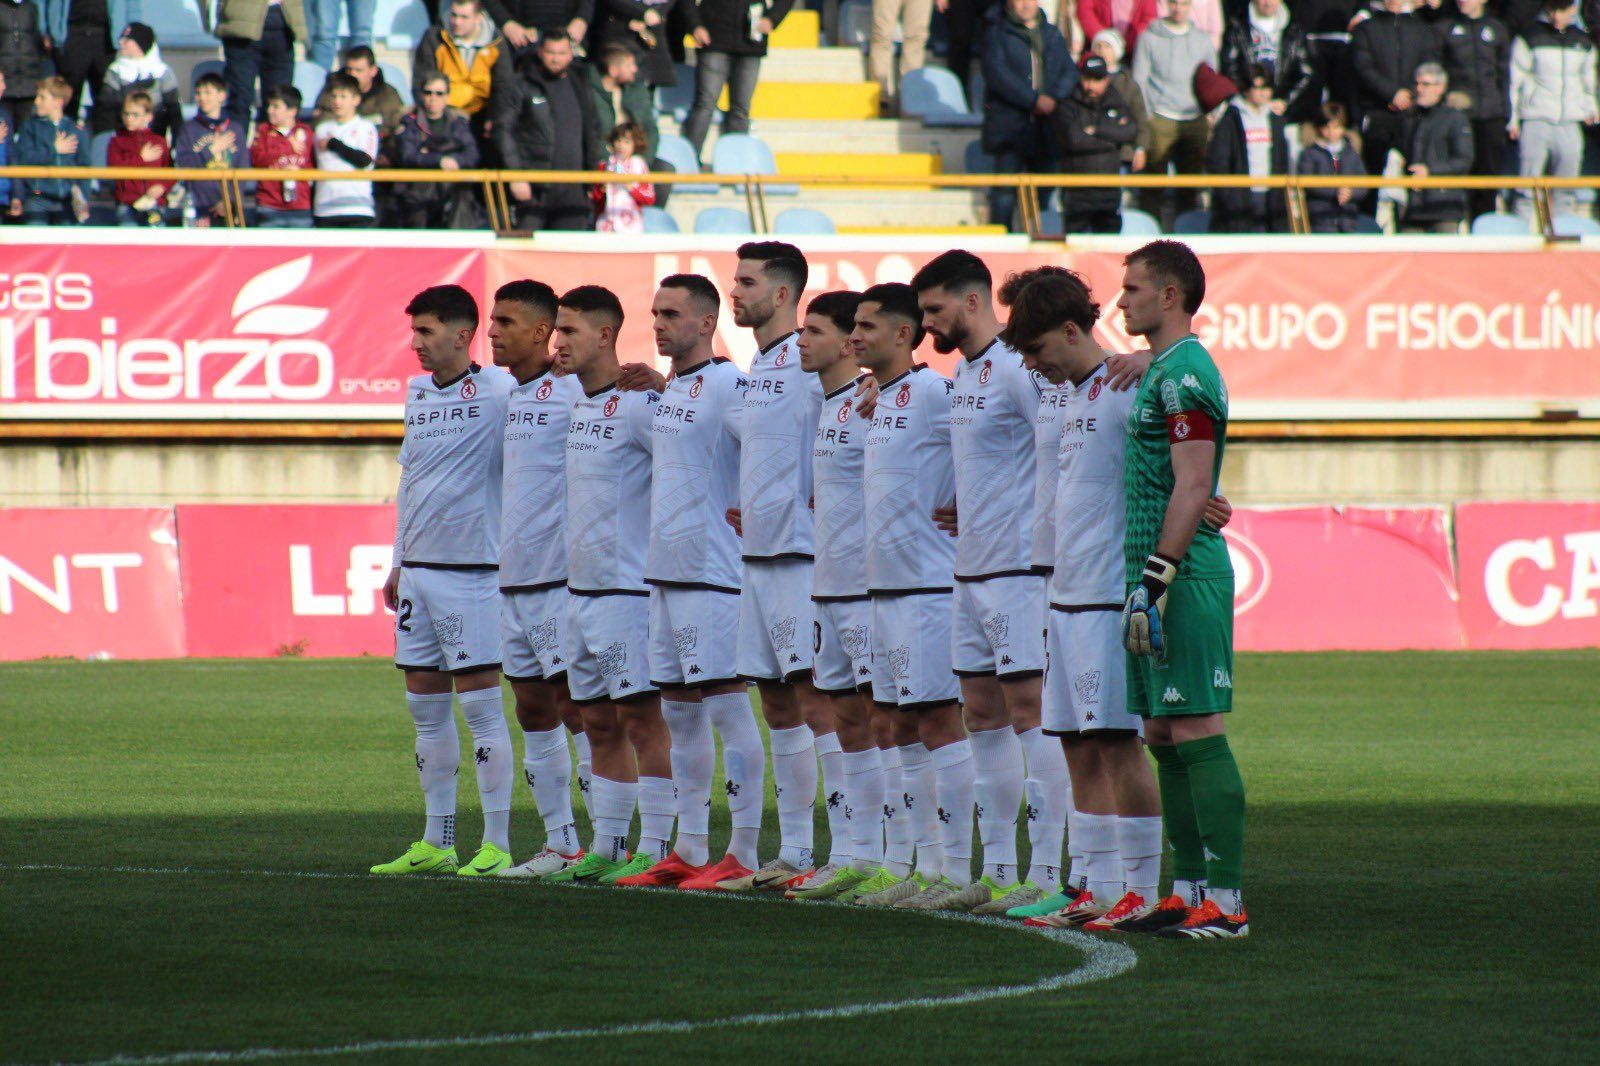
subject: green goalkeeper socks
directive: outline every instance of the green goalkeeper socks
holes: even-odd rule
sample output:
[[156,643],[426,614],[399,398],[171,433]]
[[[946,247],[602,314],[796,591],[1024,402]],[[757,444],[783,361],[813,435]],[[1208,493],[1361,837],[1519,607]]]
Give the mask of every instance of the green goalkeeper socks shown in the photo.
[[[1193,814],[1203,846],[1204,873],[1208,890],[1241,888],[1245,816],[1245,793],[1241,776],[1226,735],[1220,734],[1176,745],[1176,751],[1187,768]],[[1161,790],[1163,802],[1167,802],[1167,790],[1164,783]]]
[[1173,849],[1173,875],[1175,879],[1202,882],[1206,879],[1207,867],[1199,825],[1197,821],[1189,770],[1176,745],[1150,745],[1148,750],[1158,763],[1158,782],[1166,837]]

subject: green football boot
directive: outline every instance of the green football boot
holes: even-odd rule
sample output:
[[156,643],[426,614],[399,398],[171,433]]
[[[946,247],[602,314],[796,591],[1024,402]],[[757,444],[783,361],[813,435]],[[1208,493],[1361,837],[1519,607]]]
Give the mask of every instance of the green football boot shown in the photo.
[[440,849],[422,840],[411,844],[405,853],[393,861],[372,866],[369,872],[381,875],[436,874],[453,874],[457,872],[458,858],[454,847]]
[[595,881],[608,874],[615,873],[619,875],[625,864],[605,859],[595,852],[589,852],[579,863],[543,879],[548,883],[560,883],[586,881]]
[[484,842],[471,862],[457,871],[459,876],[493,876],[512,866],[512,856],[492,843]]
[[614,869],[601,875],[596,879],[600,885],[615,885],[618,879],[643,873],[651,868],[658,860],[644,852],[636,852],[626,864],[617,865]]
[[870,907],[891,907],[900,900],[914,896],[926,888],[929,883],[919,871],[904,878],[897,877],[885,869],[881,869],[868,880],[851,892],[849,902],[854,905]]
[[866,882],[872,876],[847,865],[831,868],[825,866],[807,883],[799,887],[790,889],[785,893],[788,898],[807,900],[832,900]]
[[1044,898],[1046,892],[1031,882],[1023,881],[1010,887],[989,901],[973,908],[971,914],[982,916],[1004,916],[1011,910],[1030,905]]
[[1064,909],[1072,904],[1078,897],[1080,893],[1075,889],[1064,887],[1061,891],[1042,899],[1035,903],[1013,907],[1005,912],[1006,917],[1020,920],[1047,915]]

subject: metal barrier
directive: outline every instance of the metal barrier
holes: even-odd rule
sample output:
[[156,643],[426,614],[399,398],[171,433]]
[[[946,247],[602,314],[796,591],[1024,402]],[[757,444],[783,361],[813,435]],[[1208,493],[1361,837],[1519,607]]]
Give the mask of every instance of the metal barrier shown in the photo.
[[[1600,178],[1519,177],[1308,176],[1189,175],[987,174],[794,176],[790,175],[649,173],[649,184],[732,186],[743,190],[748,214],[757,233],[769,231],[766,189],[770,186],[903,190],[907,187],[974,190],[1001,187],[1017,188],[1024,225],[1032,238],[1054,236],[1041,233],[1040,193],[1057,189],[1177,189],[1265,188],[1285,191],[1292,234],[1310,233],[1304,192],[1314,188],[1449,190],[1531,190],[1540,231],[1546,240],[1558,240],[1553,228],[1552,191],[1600,189]],[[514,200],[506,190],[511,183],[589,185],[639,183],[640,176],[599,171],[421,170],[320,171],[249,168],[173,168],[0,166],[0,178],[61,180],[201,182],[219,184],[228,225],[245,227],[243,181],[362,181],[383,184],[463,184],[481,187],[491,229],[501,236],[514,233]]]

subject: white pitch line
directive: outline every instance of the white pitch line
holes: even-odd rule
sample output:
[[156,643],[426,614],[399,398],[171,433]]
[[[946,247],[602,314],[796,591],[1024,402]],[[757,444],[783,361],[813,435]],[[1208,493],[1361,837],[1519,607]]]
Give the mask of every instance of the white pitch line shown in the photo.
[[[1024,984],[986,986],[959,993],[789,1011],[767,1012],[707,1019],[663,1020],[598,1027],[368,1041],[315,1047],[258,1047],[233,1050],[196,1050],[148,1056],[125,1055],[79,1063],[75,1066],[178,1066],[190,1063],[254,1062],[297,1057],[328,1057],[399,1051],[426,1051],[544,1043],[572,1039],[685,1034],[708,1030],[802,1022],[848,1020],[911,1010],[956,1007],[1020,997],[1108,980],[1132,970],[1138,962],[1135,952],[1126,945],[1098,939],[1074,930],[1029,930],[1080,950],[1085,960],[1075,968]],[[159,876],[243,876],[320,880],[379,879],[392,883],[529,885],[520,879],[470,878],[395,878],[361,873],[128,866],[40,864],[0,864],[0,871],[114,873]],[[917,912],[935,918],[1019,932],[1027,928],[1003,919],[942,912]],[[692,896],[763,903],[762,897],[694,891]]]

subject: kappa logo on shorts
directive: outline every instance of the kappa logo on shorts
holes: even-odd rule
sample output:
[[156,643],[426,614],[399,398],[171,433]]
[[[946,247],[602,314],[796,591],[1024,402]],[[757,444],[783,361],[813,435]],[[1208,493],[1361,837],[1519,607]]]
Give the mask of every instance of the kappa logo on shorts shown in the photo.
[[794,646],[797,624],[797,616],[791,616],[770,627],[771,638],[775,649],[788,649]]
[[696,649],[698,641],[698,629],[693,624],[680,627],[674,628],[672,632],[676,652],[681,656],[690,653]]
[[540,653],[556,646],[556,632],[557,626],[556,619],[549,618],[529,628],[528,636],[531,647],[536,653]]
[[460,645],[464,626],[463,619],[459,613],[452,613],[434,620],[433,625],[436,635],[442,644],[454,647]]
[[1213,669],[1213,688],[1225,688],[1231,690],[1233,686],[1230,673],[1226,670],[1219,667]]
[[[861,625],[843,628],[839,634],[841,646],[852,659],[861,657],[867,653],[870,639],[870,634],[867,626]],[[863,666],[860,672],[864,674],[868,672],[867,668]]]
[[910,650],[908,645],[903,645],[891,650],[889,654],[890,677],[895,680],[903,680],[909,676]]
[[1176,704],[1186,702],[1184,696],[1174,687],[1170,686],[1166,688],[1161,700],[1165,704]]
[[995,614],[983,620],[983,628],[992,647],[998,648],[1007,646],[1009,637],[1009,614]]
[[1093,703],[1098,702],[1098,694],[1101,684],[1102,674],[1101,670],[1092,670],[1077,675],[1073,682],[1079,701],[1085,703]]
[[627,645],[621,641],[616,641],[601,651],[597,656],[600,673],[606,677],[612,677],[624,672],[627,665]]

